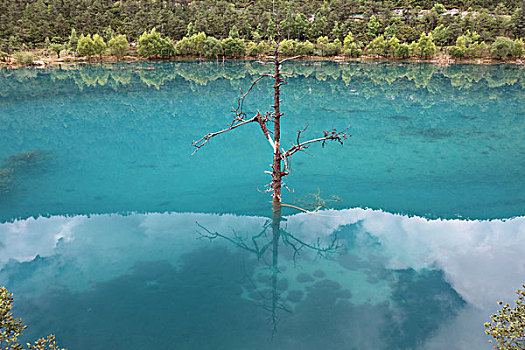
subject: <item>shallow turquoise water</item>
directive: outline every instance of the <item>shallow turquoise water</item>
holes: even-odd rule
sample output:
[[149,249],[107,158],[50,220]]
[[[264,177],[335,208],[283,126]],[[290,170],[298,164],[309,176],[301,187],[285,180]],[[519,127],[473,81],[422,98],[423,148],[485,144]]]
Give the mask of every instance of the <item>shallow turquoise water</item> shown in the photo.
[[[270,179],[262,172],[268,168],[271,151],[257,127],[248,127],[213,141],[193,157],[191,142],[208,132],[225,126],[230,120],[229,112],[241,88],[247,89],[254,74],[263,69],[257,64],[229,63],[224,67],[211,64],[184,63],[90,66],[81,69],[52,71],[20,70],[2,73],[0,124],[1,131],[0,159],[4,159],[3,168],[13,168],[6,159],[18,153],[37,150],[42,154],[19,166],[10,176],[11,183],[0,201],[0,220],[40,215],[129,212],[178,211],[260,214],[266,209],[267,196],[258,192]],[[326,195],[335,194],[342,199],[336,208],[369,207],[399,213],[437,218],[505,218],[523,214],[525,192],[522,188],[525,178],[524,118],[525,114],[524,69],[512,66],[456,66],[364,64],[342,66],[331,64],[321,66],[296,64],[288,68],[298,73],[284,90],[283,142],[285,146],[295,139],[295,131],[309,122],[309,136],[318,135],[324,128],[351,126],[352,139],[342,148],[335,145],[311,148],[312,157],[301,153],[294,158],[294,172],[286,181],[296,192],[285,197],[285,202],[294,202],[319,188]],[[270,80],[255,90],[248,108],[265,110],[271,102]]]
[[[482,328],[499,299],[512,300],[512,292],[525,282],[525,190],[525,80],[524,69],[518,66],[439,66],[423,64],[369,64],[293,63],[286,69],[295,73],[284,90],[283,139],[292,141],[296,130],[308,123],[311,137],[324,128],[351,126],[352,137],[345,146],[311,147],[313,157],[298,153],[293,160],[293,174],[285,180],[296,192],[284,194],[284,202],[307,207],[319,190],[322,198],[340,197],[319,215],[297,214],[289,209],[280,237],[273,237],[265,224],[270,216],[269,197],[256,190],[264,188],[272,152],[257,128],[252,125],[215,139],[191,157],[191,141],[226,125],[240,87],[244,89],[266,67],[242,61],[218,65],[214,62],[178,62],[79,66],[72,69],[0,71],[0,262],[0,282],[15,292],[17,313],[29,324],[28,339],[56,333],[61,344],[71,349],[320,349],[490,349]],[[271,103],[270,80],[257,86],[248,104],[248,110],[265,109]],[[316,247],[338,247],[319,255]],[[211,240],[206,237],[216,232],[222,236]],[[294,260],[294,247],[302,248]]]

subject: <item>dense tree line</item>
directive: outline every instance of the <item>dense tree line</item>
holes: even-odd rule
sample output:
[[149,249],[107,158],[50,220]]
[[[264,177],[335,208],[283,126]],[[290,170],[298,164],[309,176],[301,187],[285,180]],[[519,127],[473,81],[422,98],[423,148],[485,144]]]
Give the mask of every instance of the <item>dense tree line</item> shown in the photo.
[[[95,0],[0,0],[0,52],[10,52],[42,46],[60,55],[61,49],[77,52],[78,35],[87,38],[95,35],[107,45],[119,34],[121,45],[125,38],[128,42],[149,44],[149,49],[143,52],[155,56],[186,55],[216,57],[223,54],[234,57],[264,53],[277,33],[272,0],[230,1],[205,0],[201,1],[123,0],[119,1]],[[388,57],[431,56],[433,49],[429,46],[424,53],[414,43],[427,44],[428,38],[439,47],[450,47],[453,57],[479,57],[489,52],[498,37],[514,40],[525,37],[525,0],[506,0],[499,2],[484,0],[429,1],[413,0],[376,1],[368,0],[295,1],[280,1],[279,18],[281,33],[286,40],[283,48],[290,53],[331,55],[344,53],[352,57],[364,53]],[[499,39],[503,54],[494,56],[511,56],[516,51],[507,40]],[[88,50],[87,56],[101,55]],[[124,55],[123,49],[112,52]],[[150,51],[162,46],[162,51]],[[195,43],[200,50],[191,47]],[[153,29],[155,38],[150,36]]]

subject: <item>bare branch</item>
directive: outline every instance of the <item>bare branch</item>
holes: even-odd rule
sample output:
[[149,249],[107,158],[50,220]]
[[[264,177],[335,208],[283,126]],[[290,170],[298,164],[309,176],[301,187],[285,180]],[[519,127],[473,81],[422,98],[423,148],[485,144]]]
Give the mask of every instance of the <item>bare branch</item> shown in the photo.
[[262,131],[268,141],[270,145],[274,151],[275,153],[276,146],[274,141],[270,134],[271,133],[269,129],[267,128],[266,124],[269,120],[268,115],[269,117],[269,113],[267,112],[264,117],[260,115],[259,111],[258,111],[256,116],[254,117],[259,124]]
[[301,57],[301,55],[296,56],[283,59],[279,61],[279,65],[283,64],[285,62],[297,59]]
[[[283,157],[283,162],[284,167],[282,172],[281,173],[282,176],[285,176],[289,174],[290,172],[290,168],[291,168],[287,158]],[[283,147],[282,149],[282,153],[280,154],[284,154],[286,152]],[[292,190],[291,192],[293,192]]]
[[283,158],[289,157],[298,151],[303,151],[309,147],[313,143],[321,142],[323,147],[327,141],[334,141],[338,142],[342,145],[346,139],[352,136],[347,133],[348,127],[343,130],[338,132],[334,127],[332,130],[327,131],[323,130],[323,137],[318,138],[300,142],[301,133],[305,131],[308,126],[308,124],[303,130],[299,130],[297,136],[296,144],[294,145],[283,154]]
[[243,93],[241,89],[240,93],[241,91],[241,96],[242,97],[238,98],[238,102],[237,109],[233,110],[232,112],[239,118],[244,119],[245,116],[246,118],[246,115],[243,110],[244,101],[246,97],[257,83],[259,81],[266,76],[273,77],[273,75],[269,74],[263,74],[253,81],[251,85],[246,92],[247,93]]
[[290,189],[286,183],[284,182],[282,182],[282,184],[290,193],[294,193],[295,192],[294,188]]
[[215,132],[209,133],[204,136],[200,139],[192,142],[192,146],[196,147],[196,150],[191,154],[193,155],[194,154],[202,147],[213,137],[234,129],[246,124],[257,121],[257,115],[252,118],[247,120],[239,120],[235,125],[235,119],[233,123],[233,124],[228,127],[228,128]]
[[234,129],[240,126],[256,121],[260,126],[263,133],[274,151],[274,153],[276,148],[275,143],[270,135],[270,131],[266,125],[267,122],[271,121],[270,116],[272,114],[267,111],[263,117],[258,110],[255,116],[249,119],[246,119],[246,114],[244,111],[244,100],[258,82],[265,77],[275,77],[271,74],[263,74],[256,78],[245,93],[240,89],[241,96],[237,100],[237,107],[232,110],[234,117],[232,121],[228,127],[220,131],[209,133],[204,136],[200,139],[191,143],[197,149],[191,154],[193,155],[213,137]]

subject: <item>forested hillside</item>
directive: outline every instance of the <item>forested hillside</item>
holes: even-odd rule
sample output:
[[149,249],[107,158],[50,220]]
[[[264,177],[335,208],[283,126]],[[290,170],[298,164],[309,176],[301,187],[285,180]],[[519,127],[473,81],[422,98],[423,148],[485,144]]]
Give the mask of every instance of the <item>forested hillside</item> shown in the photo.
[[[133,0],[0,0],[0,51],[7,52],[70,43],[72,29],[77,36],[98,34],[106,44],[117,34],[123,34],[128,42],[137,42],[144,32],[155,28],[157,33],[175,42],[185,37],[202,32],[208,36],[223,39],[228,37],[232,28],[244,42],[251,41],[255,44],[272,39],[275,35],[275,19],[272,0],[237,1]],[[492,1],[488,0],[446,0],[439,3],[427,0],[405,0],[383,1],[360,0],[315,1],[279,1],[279,18],[282,37],[293,41],[294,51],[297,43],[309,41],[313,44],[336,42],[334,48],[342,52],[344,39],[351,33],[355,56],[364,51],[387,56],[388,41],[394,37],[400,44],[418,41],[423,33],[432,33],[431,40],[439,47],[463,45],[461,37],[465,39],[465,51],[471,43],[483,43],[488,47],[499,37],[506,37],[514,40],[525,37],[525,0]],[[317,45],[313,50],[324,55]],[[384,39],[371,44],[378,37]],[[68,47],[75,52],[78,47]],[[77,45],[74,36],[73,45]]]

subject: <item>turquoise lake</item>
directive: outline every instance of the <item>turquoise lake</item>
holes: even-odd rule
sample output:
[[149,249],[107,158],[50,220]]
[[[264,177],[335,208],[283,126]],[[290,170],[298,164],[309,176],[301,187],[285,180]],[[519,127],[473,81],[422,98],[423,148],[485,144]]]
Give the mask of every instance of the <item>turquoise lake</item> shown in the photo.
[[[29,326],[23,338],[30,341],[54,332],[60,345],[71,350],[116,349],[491,349],[483,326],[502,300],[510,302],[525,279],[525,67],[512,65],[434,65],[430,64],[294,62],[284,68],[293,74],[283,88],[282,140],[285,147],[295,141],[296,131],[309,124],[306,137],[315,137],[331,127],[348,128],[352,136],[345,144],[316,145],[292,158],[292,173],[285,180],[294,193],[283,190],[283,203],[311,209],[317,196],[326,201],[326,208],[312,215],[286,207],[280,237],[271,237],[271,198],[264,190],[273,153],[256,124],[214,138],[195,154],[190,142],[228,125],[239,91],[271,68],[250,61],[79,64],[46,70],[28,69],[0,70],[0,283],[15,294],[15,313]],[[255,87],[246,102],[248,112],[266,111],[272,103],[272,81],[264,80]]]

